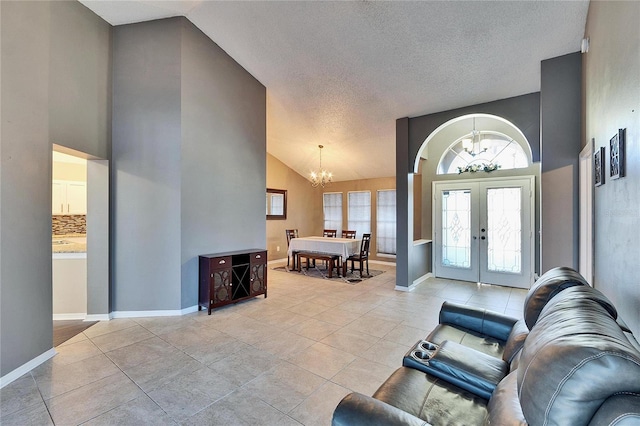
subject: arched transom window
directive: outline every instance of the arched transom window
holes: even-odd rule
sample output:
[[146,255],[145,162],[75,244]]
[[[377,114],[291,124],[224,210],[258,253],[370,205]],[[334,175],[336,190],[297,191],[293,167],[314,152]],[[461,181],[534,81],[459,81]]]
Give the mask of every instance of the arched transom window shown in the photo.
[[438,174],[457,174],[471,166],[482,168],[486,165],[493,167],[499,166],[500,169],[506,169],[525,168],[529,166],[529,158],[519,143],[506,135],[495,131],[481,131],[475,130],[458,139],[450,145],[441,158],[437,171]]

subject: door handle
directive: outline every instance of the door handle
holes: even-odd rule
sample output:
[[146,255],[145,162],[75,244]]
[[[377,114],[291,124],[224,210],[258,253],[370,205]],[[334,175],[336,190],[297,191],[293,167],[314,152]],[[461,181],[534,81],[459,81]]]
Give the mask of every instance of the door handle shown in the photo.
[[485,236],[481,236],[481,239],[484,240],[487,238]]

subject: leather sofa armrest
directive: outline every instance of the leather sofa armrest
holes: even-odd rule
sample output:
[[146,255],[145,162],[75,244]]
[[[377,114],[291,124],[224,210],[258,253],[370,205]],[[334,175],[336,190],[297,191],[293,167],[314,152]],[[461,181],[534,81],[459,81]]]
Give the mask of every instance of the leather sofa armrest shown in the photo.
[[332,422],[332,426],[383,426],[387,425],[392,426],[396,425],[421,426],[430,426],[430,424],[423,420],[397,408],[382,401],[354,392],[344,397],[334,411]]
[[440,310],[439,319],[440,324],[446,324],[457,327],[460,327],[506,342],[513,327],[518,319],[509,316],[488,310],[448,302],[444,302]]

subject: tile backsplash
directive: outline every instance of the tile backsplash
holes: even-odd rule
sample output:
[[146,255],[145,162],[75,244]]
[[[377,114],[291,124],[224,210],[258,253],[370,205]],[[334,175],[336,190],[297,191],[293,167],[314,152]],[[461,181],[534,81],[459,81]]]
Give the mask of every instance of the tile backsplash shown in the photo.
[[52,235],[82,234],[86,234],[86,215],[52,215]]

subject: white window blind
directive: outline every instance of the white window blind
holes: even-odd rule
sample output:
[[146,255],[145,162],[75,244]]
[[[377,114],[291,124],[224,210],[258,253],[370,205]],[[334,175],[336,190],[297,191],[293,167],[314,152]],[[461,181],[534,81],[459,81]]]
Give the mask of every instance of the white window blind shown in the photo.
[[336,229],[339,236],[342,231],[342,193],[324,193],[323,198],[324,229]]
[[377,253],[391,254],[396,255],[396,190],[381,190],[377,192],[377,219],[376,242],[376,247]]
[[278,215],[283,215],[284,213],[284,197],[280,194],[273,194],[275,195],[271,195],[271,210],[269,213],[269,209],[267,214]]
[[356,238],[362,238],[364,233],[371,233],[371,195],[370,191],[362,191],[358,192],[348,192],[348,230],[356,230]]

